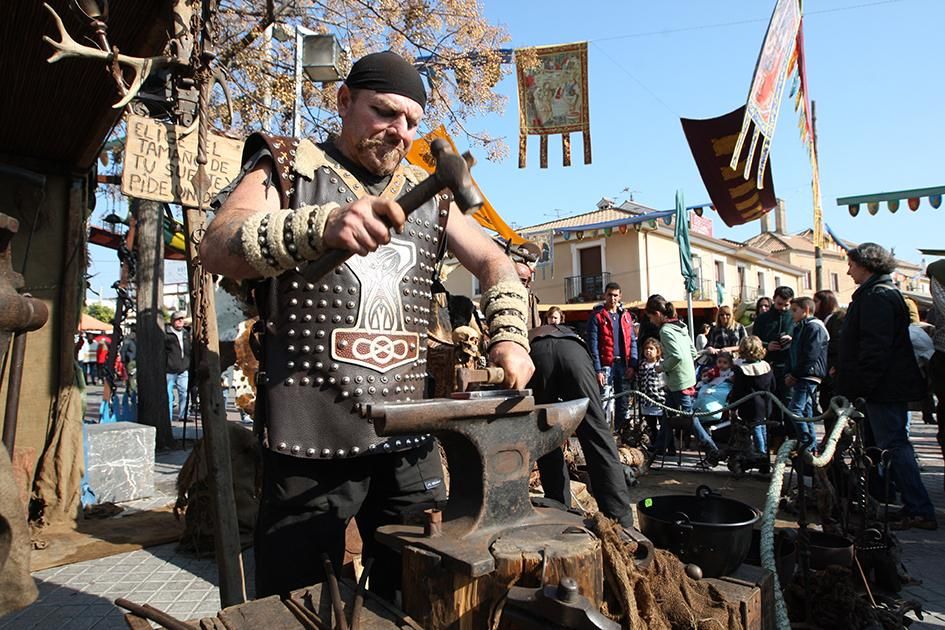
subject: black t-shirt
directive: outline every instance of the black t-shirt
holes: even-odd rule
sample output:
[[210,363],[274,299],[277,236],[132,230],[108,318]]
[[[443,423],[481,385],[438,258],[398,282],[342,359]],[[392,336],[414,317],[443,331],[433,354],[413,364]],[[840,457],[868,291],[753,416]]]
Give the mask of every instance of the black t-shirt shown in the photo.
[[326,142],[318,145],[323,151],[347,170],[360,182],[363,184],[370,194],[376,196],[383,192],[391,180],[391,175],[380,176],[368,171],[361,166],[352,161],[346,156],[331,142]]

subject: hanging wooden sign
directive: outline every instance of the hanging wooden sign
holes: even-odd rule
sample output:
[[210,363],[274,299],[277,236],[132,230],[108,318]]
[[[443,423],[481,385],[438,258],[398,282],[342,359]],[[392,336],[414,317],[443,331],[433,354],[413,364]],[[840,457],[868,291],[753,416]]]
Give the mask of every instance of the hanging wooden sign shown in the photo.
[[[197,171],[197,131],[184,136],[185,128],[135,115],[129,115],[127,123],[127,134],[121,190],[127,196],[142,199],[179,204],[189,207],[198,207],[192,180]],[[208,133],[206,170],[210,184],[203,200],[206,205],[228,184],[240,173],[243,141]]]

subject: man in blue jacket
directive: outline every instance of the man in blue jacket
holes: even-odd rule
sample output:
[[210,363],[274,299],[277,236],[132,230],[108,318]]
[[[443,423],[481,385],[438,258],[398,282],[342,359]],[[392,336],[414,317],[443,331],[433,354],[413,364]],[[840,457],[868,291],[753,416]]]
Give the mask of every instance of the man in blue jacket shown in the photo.
[[[829,336],[823,323],[813,315],[814,307],[814,299],[807,297],[800,297],[791,300],[791,314],[795,324],[788,352],[788,372],[783,381],[790,391],[788,407],[792,413],[807,417],[813,416],[813,403],[817,388],[827,373],[827,348]],[[800,422],[795,420],[793,424],[795,436],[799,438],[806,434],[811,438],[807,448],[812,451],[816,443],[816,432],[812,422]]]
[[606,285],[604,293],[604,303],[595,308],[589,320],[587,329],[588,345],[600,388],[610,384],[616,397],[614,428],[619,431],[626,421],[628,405],[626,396],[619,396],[624,392],[626,382],[632,380],[638,361],[638,349],[634,339],[633,322],[630,312],[624,309],[621,301],[621,288],[615,281]]

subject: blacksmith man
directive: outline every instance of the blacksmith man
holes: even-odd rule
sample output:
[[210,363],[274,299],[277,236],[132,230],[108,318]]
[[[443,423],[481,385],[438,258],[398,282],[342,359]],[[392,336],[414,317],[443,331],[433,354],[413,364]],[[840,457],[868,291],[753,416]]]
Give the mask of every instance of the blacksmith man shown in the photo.
[[[443,497],[442,470],[434,441],[424,436],[382,438],[355,412],[358,403],[422,399],[426,382],[425,345],[436,262],[448,246],[462,264],[474,273],[485,289],[481,304],[491,335],[489,358],[505,370],[508,387],[524,388],[533,372],[525,323],[526,293],[510,261],[468,216],[430,201],[407,217],[394,199],[427,176],[420,170],[401,162],[413,142],[427,100],[420,74],[392,51],[368,55],[356,62],[336,98],[343,129],[332,141],[316,145],[307,140],[254,134],[245,144],[243,174],[208,228],[199,252],[208,271],[232,278],[257,281],[254,293],[264,327],[258,409],[263,411],[265,452],[263,492],[256,535],[257,595],[283,594],[322,579],[320,555],[328,552],[337,569],[342,561],[346,523],[356,515],[366,555],[375,557],[372,586],[389,596],[401,573],[396,557],[373,541],[376,527],[398,521],[398,514],[412,504]],[[323,278],[313,277],[308,264],[330,248],[345,249],[357,255]],[[385,221],[397,229],[392,238]]]

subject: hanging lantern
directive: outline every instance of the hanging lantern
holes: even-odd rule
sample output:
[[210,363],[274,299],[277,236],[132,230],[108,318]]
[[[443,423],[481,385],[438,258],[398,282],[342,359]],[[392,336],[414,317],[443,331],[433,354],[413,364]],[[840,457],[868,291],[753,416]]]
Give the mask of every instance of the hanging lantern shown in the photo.
[[879,207],[879,203],[877,202],[868,202],[867,206],[868,212],[872,215],[876,215],[878,211]]
[[851,216],[856,217],[858,214],[860,209],[860,205],[858,204],[850,204],[848,207],[849,212]]
[[618,230],[620,234],[624,235],[627,234],[629,226],[628,224],[622,224],[618,226]]
[[929,202],[933,209],[937,209],[940,207],[942,200],[942,194],[929,195]]
[[915,211],[919,208],[920,204],[920,199],[916,197],[908,199],[907,203],[910,210]]
[[695,208],[695,213],[698,217],[702,217],[704,212],[704,208],[700,206],[700,207]]
[[891,213],[895,213],[899,208],[900,202],[897,198],[896,200],[887,200],[887,207]]

